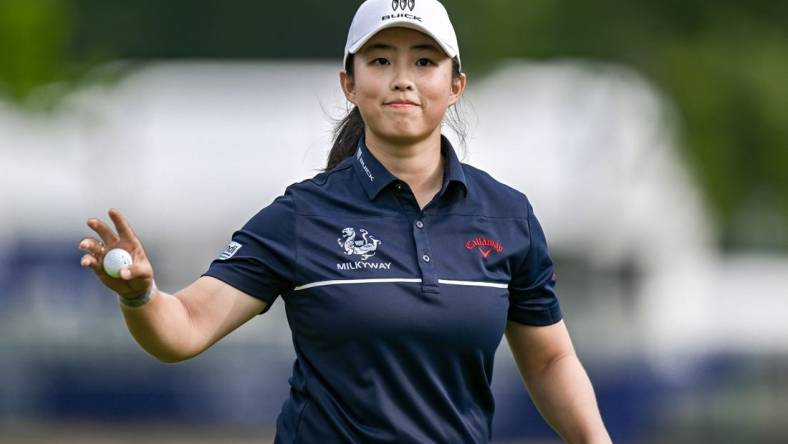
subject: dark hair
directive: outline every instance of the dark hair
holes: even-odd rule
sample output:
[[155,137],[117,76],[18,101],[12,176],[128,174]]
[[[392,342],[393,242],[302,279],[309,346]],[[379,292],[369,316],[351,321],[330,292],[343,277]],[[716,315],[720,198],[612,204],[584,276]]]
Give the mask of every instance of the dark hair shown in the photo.
[[[365,130],[365,124],[357,106],[353,106],[352,110],[343,118],[337,122],[334,128],[333,145],[328,156],[326,170],[329,170],[346,158],[351,156],[355,153],[358,142],[363,135]],[[466,127],[455,104],[452,109],[447,112],[448,117],[447,122],[452,129],[458,136],[464,145],[466,137]],[[347,59],[345,66],[345,70],[350,78],[353,79],[354,65],[354,55],[350,54]],[[456,58],[452,59],[453,69],[453,79],[459,78],[461,74],[459,62]]]

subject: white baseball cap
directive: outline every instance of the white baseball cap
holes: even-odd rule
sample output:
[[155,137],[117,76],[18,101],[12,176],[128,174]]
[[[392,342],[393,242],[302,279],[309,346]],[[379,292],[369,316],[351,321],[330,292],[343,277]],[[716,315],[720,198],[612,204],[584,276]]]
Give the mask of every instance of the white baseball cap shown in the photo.
[[344,67],[350,54],[354,54],[371,38],[381,30],[394,27],[403,27],[413,29],[424,33],[433,38],[450,58],[456,58],[460,62],[459,48],[455,31],[444,6],[438,0],[368,0],[359,6],[349,29],[343,62]]

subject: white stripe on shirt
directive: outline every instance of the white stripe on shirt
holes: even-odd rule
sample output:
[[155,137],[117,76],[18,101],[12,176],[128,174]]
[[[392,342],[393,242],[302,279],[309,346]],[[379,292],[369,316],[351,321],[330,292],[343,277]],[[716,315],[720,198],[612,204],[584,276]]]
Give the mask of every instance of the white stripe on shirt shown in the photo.
[[[298,291],[316,287],[334,285],[362,284],[373,283],[396,283],[400,282],[411,283],[421,283],[423,279],[417,278],[372,278],[368,279],[357,279],[335,280],[331,280],[315,282],[296,287],[293,291]],[[438,279],[439,284],[470,286],[501,288],[508,288],[508,284],[502,283],[454,280],[450,280]]]

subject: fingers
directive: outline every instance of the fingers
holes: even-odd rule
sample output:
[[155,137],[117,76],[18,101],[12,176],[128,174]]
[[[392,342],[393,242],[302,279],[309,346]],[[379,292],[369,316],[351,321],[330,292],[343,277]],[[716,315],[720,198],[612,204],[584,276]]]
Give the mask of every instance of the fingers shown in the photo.
[[119,240],[110,227],[100,220],[98,219],[92,218],[87,221],[87,225],[97,233],[100,237],[104,244],[113,244]]
[[86,254],[81,257],[80,265],[83,267],[90,267],[93,263],[97,262],[96,258],[90,254]]
[[94,256],[90,254],[86,254],[81,258],[80,265],[84,268],[90,268],[99,275],[103,272],[103,268],[99,260]]
[[92,268],[97,274],[101,274],[103,271],[102,261],[106,248],[102,242],[92,238],[84,238],[79,245],[80,249],[87,252],[82,258],[79,264],[84,268]]
[[113,208],[109,210],[109,215],[115,225],[116,228],[121,239],[126,240],[135,240],[136,236],[134,232],[123,216],[120,213],[117,209]]
[[93,238],[85,238],[80,241],[79,248],[84,251],[92,255],[97,258],[101,258],[105,252],[106,248],[103,242],[97,240]]

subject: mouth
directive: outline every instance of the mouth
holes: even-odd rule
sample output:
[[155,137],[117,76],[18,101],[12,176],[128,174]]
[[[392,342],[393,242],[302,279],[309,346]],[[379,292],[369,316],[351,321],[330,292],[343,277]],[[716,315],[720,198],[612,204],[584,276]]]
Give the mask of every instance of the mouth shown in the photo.
[[411,101],[405,100],[396,100],[394,101],[384,102],[384,106],[390,107],[396,109],[407,109],[419,106],[417,103]]

